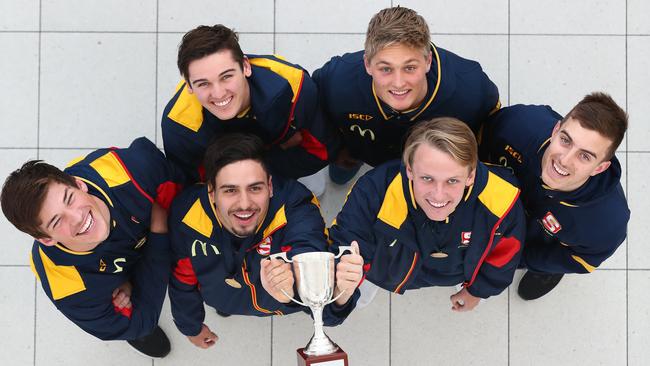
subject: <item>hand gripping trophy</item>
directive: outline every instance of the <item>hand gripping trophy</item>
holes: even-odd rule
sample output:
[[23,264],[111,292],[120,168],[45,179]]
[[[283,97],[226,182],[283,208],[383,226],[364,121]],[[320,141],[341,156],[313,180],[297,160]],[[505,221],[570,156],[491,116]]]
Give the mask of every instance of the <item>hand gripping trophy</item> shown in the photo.
[[336,256],[332,253],[326,252],[311,252],[294,255],[290,261],[285,252],[272,255],[268,259],[279,258],[292,264],[298,293],[302,302],[291,297],[283,289],[282,291],[288,298],[300,305],[309,307],[313,315],[314,323],[314,334],[306,346],[297,350],[299,366],[315,366],[319,365],[336,366],[348,366],[347,354],[324,333],[322,317],[323,308],[334,301],[343,294],[343,292],[333,299],[335,280],[335,259],[340,257],[346,250],[353,254],[356,249],[351,246],[339,246],[339,252]]

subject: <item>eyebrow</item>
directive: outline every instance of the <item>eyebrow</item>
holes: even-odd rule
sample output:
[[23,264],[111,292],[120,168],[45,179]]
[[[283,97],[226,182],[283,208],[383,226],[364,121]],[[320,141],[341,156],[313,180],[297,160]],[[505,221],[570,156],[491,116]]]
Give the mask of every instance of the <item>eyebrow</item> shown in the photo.
[[[233,67],[222,72],[217,76],[220,77],[227,73],[235,71],[235,70]],[[208,79],[204,78],[200,78],[202,79],[197,79],[191,82],[192,85],[194,85],[199,82],[208,81]]]
[[[418,62],[419,60],[412,58],[413,59],[409,59],[402,63],[407,64],[415,62]],[[384,64],[390,66],[392,66],[393,65],[385,61],[382,60],[377,62],[377,65]]]
[[[588,150],[584,149],[579,149],[582,151],[592,156],[596,159],[598,159],[597,155],[594,153]],[[564,130],[562,130],[561,133],[571,142],[573,142],[573,140],[569,134]]]
[[[239,187],[237,185],[229,184],[226,184],[219,186],[219,189],[226,189],[235,188]],[[266,182],[262,181],[257,181],[259,182],[255,182],[248,185],[247,187],[251,187],[259,185],[262,185]]]

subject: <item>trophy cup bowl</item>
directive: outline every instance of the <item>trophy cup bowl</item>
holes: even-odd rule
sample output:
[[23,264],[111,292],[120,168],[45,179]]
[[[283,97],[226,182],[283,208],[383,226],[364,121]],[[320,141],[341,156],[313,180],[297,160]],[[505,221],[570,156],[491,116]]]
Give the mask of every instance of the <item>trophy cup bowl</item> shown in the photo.
[[302,352],[308,356],[319,356],[333,354],[339,351],[339,347],[324,333],[322,315],[323,308],[334,301],[344,293],[339,294],[336,298],[332,298],[335,285],[335,258],[339,257],[346,251],[353,252],[352,246],[340,246],[338,255],[328,252],[310,252],[294,255],[291,260],[286,257],[286,253],[279,253],[269,256],[269,259],[280,258],[287,262],[292,263],[297,290],[302,302],[283,293],[293,301],[301,305],[309,307],[313,315],[314,321],[314,334]]

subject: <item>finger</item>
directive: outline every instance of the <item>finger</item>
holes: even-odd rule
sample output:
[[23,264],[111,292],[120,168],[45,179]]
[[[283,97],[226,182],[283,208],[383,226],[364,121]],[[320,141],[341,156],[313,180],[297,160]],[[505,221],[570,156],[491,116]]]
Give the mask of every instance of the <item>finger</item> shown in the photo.
[[121,289],[118,288],[114,289],[112,293],[112,297],[115,298],[120,291],[120,290]]

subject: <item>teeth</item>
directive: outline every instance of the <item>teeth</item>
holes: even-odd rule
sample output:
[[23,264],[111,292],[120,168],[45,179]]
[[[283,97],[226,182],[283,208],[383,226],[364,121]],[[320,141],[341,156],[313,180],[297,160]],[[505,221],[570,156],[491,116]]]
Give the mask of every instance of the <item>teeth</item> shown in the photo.
[[84,234],[91,228],[94,221],[91,213],[89,213],[83,227],[82,226],[82,230],[78,233],[79,235]]
[[213,102],[214,105],[218,107],[222,107],[228,104],[233,98],[232,96],[221,102]]
[[569,174],[570,173],[566,171],[561,169],[555,162],[552,163],[553,167],[557,173],[563,176],[568,176]]
[[434,202],[427,200],[428,203],[432,206],[436,208],[441,208],[446,206],[449,202]]
[[251,217],[254,213],[252,211],[251,213],[245,214],[240,213],[236,214],[233,214],[237,217],[241,219],[247,219]]
[[407,90],[403,90],[405,91],[391,91],[392,94],[400,96],[405,94],[409,91]]

